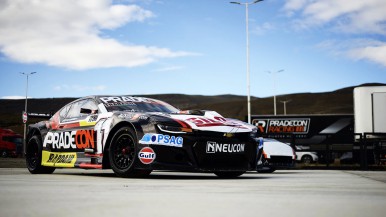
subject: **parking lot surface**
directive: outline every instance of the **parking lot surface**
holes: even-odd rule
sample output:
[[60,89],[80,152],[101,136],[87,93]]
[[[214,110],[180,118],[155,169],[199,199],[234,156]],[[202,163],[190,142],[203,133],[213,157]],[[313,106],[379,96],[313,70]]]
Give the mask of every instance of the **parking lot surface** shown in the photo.
[[116,177],[111,170],[95,170],[57,169],[54,174],[46,175],[31,175],[26,169],[14,168],[0,168],[0,216],[122,216],[163,216],[167,217],[172,216],[184,217],[197,216],[243,216],[295,216],[299,217],[306,216],[356,216],[365,217],[376,216],[386,216],[386,172],[368,171],[294,170],[287,170],[277,171],[271,174],[247,173],[237,179],[220,179],[212,174],[199,173],[153,172],[148,178],[138,179],[126,179]]

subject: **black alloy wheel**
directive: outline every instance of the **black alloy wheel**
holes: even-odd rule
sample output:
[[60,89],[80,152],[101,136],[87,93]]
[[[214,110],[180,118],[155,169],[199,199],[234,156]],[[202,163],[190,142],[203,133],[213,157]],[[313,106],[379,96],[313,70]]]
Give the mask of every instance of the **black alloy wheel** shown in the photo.
[[110,147],[109,154],[109,158],[111,167],[117,176],[124,177],[137,177],[149,175],[151,171],[145,170],[138,170],[134,169],[134,163],[138,160],[136,155],[137,151],[137,142],[135,134],[132,129],[127,127],[123,127],[116,132],[113,137]]
[[42,143],[40,138],[36,135],[35,134],[28,142],[26,149],[26,165],[30,173],[35,174],[50,174],[54,172],[55,168],[56,167],[46,167],[41,165],[42,155]]
[[5,158],[8,157],[8,152],[6,150],[2,150],[1,153],[1,157]]

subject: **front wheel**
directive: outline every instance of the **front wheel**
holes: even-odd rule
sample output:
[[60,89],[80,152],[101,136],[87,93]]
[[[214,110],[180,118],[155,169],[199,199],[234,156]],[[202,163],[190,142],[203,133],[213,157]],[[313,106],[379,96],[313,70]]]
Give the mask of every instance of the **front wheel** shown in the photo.
[[5,158],[8,157],[8,152],[6,150],[2,150],[4,151],[1,151],[1,157]]
[[54,172],[55,168],[56,167],[46,167],[41,165],[42,155],[42,143],[40,137],[36,136],[35,134],[28,142],[26,149],[26,165],[28,169],[31,174],[50,174]]
[[214,174],[218,176],[220,178],[236,178],[244,174],[246,172],[244,171],[231,171],[229,172],[214,172]]
[[138,170],[134,169],[134,163],[138,160],[136,155],[137,151],[137,140],[135,134],[132,129],[127,127],[123,127],[117,131],[114,135],[110,146],[109,155],[109,159],[111,167],[116,175],[127,178],[132,177],[142,177],[150,174],[151,170]]

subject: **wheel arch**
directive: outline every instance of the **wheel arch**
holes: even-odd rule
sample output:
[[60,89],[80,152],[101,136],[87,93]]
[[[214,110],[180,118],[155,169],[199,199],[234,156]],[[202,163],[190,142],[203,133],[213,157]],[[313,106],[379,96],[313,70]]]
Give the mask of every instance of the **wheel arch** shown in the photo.
[[[26,139],[25,143],[27,147],[29,141],[32,137],[36,135],[37,136],[39,137],[42,142],[43,142],[42,134],[41,130],[37,127],[29,127],[27,135],[25,139]],[[26,151],[27,150],[23,150],[25,154]]]
[[120,129],[124,127],[128,127],[134,131],[136,135],[134,136],[138,137],[138,132],[142,132],[142,130],[140,126],[134,123],[125,121],[124,121],[117,123],[110,131],[108,136],[103,150],[102,169],[111,169],[109,157],[109,152],[112,139],[116,132]]

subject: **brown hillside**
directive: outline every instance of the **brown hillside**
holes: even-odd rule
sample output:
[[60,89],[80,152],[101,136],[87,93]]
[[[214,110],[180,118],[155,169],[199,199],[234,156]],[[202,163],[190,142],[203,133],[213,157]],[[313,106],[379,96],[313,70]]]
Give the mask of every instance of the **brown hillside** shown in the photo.
[[[353,89],[356,87],[348,87],[334,91],[322,93],[304,93],[283,95],[277,96],[277,114],[283,114],[283,104],[279,101],[290,100],[287,104],[287,114],[348,114],[353,113]],[[160,94],[158,95],[143,95],[147,97],[159,99],[167,102],[183,110],[192,109],[199,109],[212,110],[216,111],[224,116],[244,120],[247,114],[247,109],[246,96],[226,95],[210,96],[194,95],[172,94]],[[24,100],[0,100],[0,128],[9,128],[19,133],[23,133],[23,127],[21,115],[24,108]],[[46,99],[28,99],[28,111],[36,113],[53,113],[69,102],[75,100],[75,98],[50,98]],[[261,98],[251,97],[251,113],[256,115],[273,114],[273,97]],[[386,85],[384,84],[364,84],[364,86]],[[32,123],[39,120],[30,118],[28,122]]]

